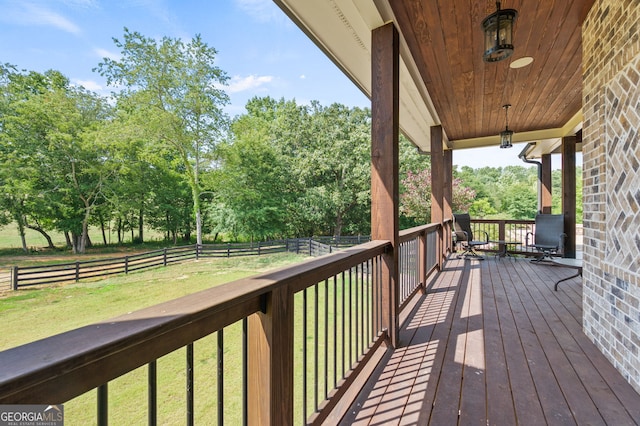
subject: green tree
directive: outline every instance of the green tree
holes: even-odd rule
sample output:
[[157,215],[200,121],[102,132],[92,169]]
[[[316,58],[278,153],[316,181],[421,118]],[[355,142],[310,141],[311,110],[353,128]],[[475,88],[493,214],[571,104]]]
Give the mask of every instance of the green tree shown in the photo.
[[219,149],[221,167],[217,176],[219,191],[218,206],[233,213],[225,216],[234,220],[217,220],[217,224],[226,223],[233,228],[233,233],[262,238],[268,235],[293,235],[363,233],[369,233],[370,199],[369,191],[370,179],[370,113],[368,109],[352,108],[337,104],[325,107],[314,101],[310,106],[299,106],[293,101],[276,100],[267,97],[251,99],[247,105],[247,113],[237,118],[232,125],[232,138]]
[[199,34],[186,44],[183,40],[165,37],[160,40],[151,39],[125,28],[123,41],[114,38],[114,43],[121,51],[122,58],[118,60],[106,58],[96,68],[109,84],[124,87],[117,95],[118,108],[124,109],[135,123],[145,130],[145,139],[154,143],[159,150],[170,149],[174,157],[180,160],[182,174],[191,191],[198,244],[202,244],[201,196],[203,191],[201,174],[211,166],[213,152],[218,142],[224,137],[228,120],[222,108],[230,101],[221,86],[229,80],[226,73],[215,65],[217,51],[203,42]]
[[[420,223],[429,223],[431,219],[431,198],[432,190],[431,169],[424,169],[416,173],[410,171],[402,182],[404,190],[400,197],[400,211],[403,215],[417,219]],[[475,192],[471,189],[463,185],[462,181],[455,177],[452,183],[452,209],[454,212],[461,211],[468,211],[475,196]]]
[[109,147],[101,143],[96,137],[96,131],[109,114],[108,104],[100,97],[81,88],[70,85],[68,79],[58,72],[50,70],[44,74],[18,72],[5,67],[3,71],[6,77],[3,87],[2,135],[4,148],[1,159],[3,174],[12,178],[2,178],[5,194],[12,194],[3,202],[12,206],[12,215],[22,235],[30,217],[38,224],[46,221],[65,233],[72,233],[69,241],[75,252],[84,253],[88,242],[88,226],[94,209],[103,200],[102,193],[103,184],[114,172],[114,165],[110,160]]
[[525,183],[517,183],[508,187],[504,192],[502,199],[502,211],[506,213],[511,219],[534,219],[538,209],[538,200],[536,186]]
[[252,237],[264,238],[269,235],[283,235],[285,228],[284,201],[288,194],[281,189],[284,182],[285,165],[270,142],[269,128],[261,124],[256,117],[244,116],[234,122],[232,127],[236,136],[232,145],[226,145],[219,150],[224,159],[225,173],[220,182],[220,192],[224,200],[224,205],[233,210],[235,219],[234,231]]
[[488,216],[496,214],[497,210],[491,205],[487,198],[480,198],[482,199],[477,199],[473,202],[469,208],[469,213],[471,217],[484,218]]
[[311,109],[313,137],[309,139],[309,147],[302,156],[305,160],[299,163],[306,168],[299,172],[305,176],[304,185],[307,190],[306,197],[313,200],[325,227],[324,231],[337,237],[341,236],[345,227],[351,234],[369,230],[358,225],[369,223],[370,195],[370,113],[369,109],[351,108],[336,103],[325,108],[316,102],[312,102]]

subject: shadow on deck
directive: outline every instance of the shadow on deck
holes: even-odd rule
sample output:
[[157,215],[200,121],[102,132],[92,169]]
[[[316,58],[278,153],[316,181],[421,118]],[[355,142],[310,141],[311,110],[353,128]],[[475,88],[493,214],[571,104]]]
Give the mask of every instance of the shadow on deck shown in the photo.
[[367,386],[343,423],[361,425],[425,424],[440,425],[590,424],[628,425],[640,423],[640,397],[581,330],[582,290],[579,277],[563,282],[558,292],[553,292],[553,283],[576,272],[558,266],[532,264],[525,259],[485,260],[459,260],[454,258],[448,261],[426,295],[421,295],[401,331],[401,346],[381,363]]

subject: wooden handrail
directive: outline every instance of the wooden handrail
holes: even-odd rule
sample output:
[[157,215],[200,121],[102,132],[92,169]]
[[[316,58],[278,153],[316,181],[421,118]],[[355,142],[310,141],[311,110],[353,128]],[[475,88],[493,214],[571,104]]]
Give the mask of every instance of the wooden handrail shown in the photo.
[[435,231],[439,228],[440,224],[433,223],[431,224],[423,225],[415,227],[400,231],[399,234],[400,242],[408,241],[424,233],[427,233]]
[[389,241],[373,241],[288,267],[222,285],[115,318],[0,352],[0,365],[12,367],[0,369],[0,404],[13,403],[62,403],[216,331],[260,311],[264,306],[264,297],[280,288],[294,293],[385,252],[390,245]]

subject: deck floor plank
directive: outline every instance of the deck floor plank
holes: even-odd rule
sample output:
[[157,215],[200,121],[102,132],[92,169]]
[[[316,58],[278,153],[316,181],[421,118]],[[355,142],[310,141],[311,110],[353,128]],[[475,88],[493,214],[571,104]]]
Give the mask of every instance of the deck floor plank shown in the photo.
[[468,324],[467,318],[462,318],[468,299],[470,275],[468,267],[464,269],[457,291],[458,295],[456,302],[452,307],[453,319],[447,333],[442,336],[441,340],[444,344],[443,350],[445,354],[432,410],[430,421],[434,424],[444,425],[457,423],[460,407],[461,386],[463,375],[463,363],[466,346],[466,336]]
[[[510,386],[508,368],[503,338],[499,319],[497,295],[494,291],[493,285],[486,285],[483,294],[483,305],[486,359],[486,366],[487,372],[491,371],[491,374],[485,374],[487,393],[489,397],[487,401],[487,415],[493,425],[512,425],[516,424],[515,406]],[[492,272],[490,268],[482,268],[482,281],[488,283],[492,282]],[[493,274],[497,273],[494,269]]]
[[467,291],[467,301],[463,313],[468,317],[465,350],[463,361],[463,370],[460,411],[460,424],[478,424],[487,425],[486,416],[487,406],[485,373],[486,369],[484,342],[482,295],[482,289],[480,285],[481,268],[477,264],[477,268],[471,268],[469,284]]
[[553,283],[573,273],[570,269],[531,263],[524,259],[484,260],[466,260],[451,258],[426,294],[421,296],[400,332],[401,345],[379,367],[342,424],[373,425],[529,425],[604,424],[627,425],[640,424],[640,397],[582,331],[582,291],[579,277],[563,282],[558,291],[553,291]]
[[[517,269],[512,269],[510,273],[516,285],[514,287],[522,286],[525,291],[519,291],[518,295],[525,307],[528,318],[533,327],[537,341],[531,343],[536,349],[536,353],[539,358],[537,363],[532,365],[532,377],[534,377],[540,399],[547,408],[546,412],[547,422],[552,422],[556,424],[574,424],[587,421],[596,424],[602,424],[602,420],[597,410],[592,404],[586,404],[580,412],[587,415],[581,419],[575,418],[575,412],[572,408],[571,400],[576,396],[582,396],[582,401],[588,401],[588,394],[582,389],[582,385],[578,377],[571,368],[554,369],[558,365],[567,365],[568,361],[548,322],[559,323],[550,312],[544,312],[544,297],[539,292],[535,284],[536,276],[526,275],[526,282],[522,280],[523,275],[517,273]],[[563,386],[573,388],[572,392],[568,395],[562,391]],[[549,290],[544,289],[543,293]]]
[[[545,421],[543,408],[535,389],[535,385],[529,369],[529,365],[521,339],[521,333],[532,333],[531,329],[519,329],[518,322],[518,316],[522,314],[520,306],[511,304],[509,293],[512,286],[510,279],[502,274],[503,263],[499,264],[500,268],[495,264],[488,263],[483,266],[495,270],[492,274],[492,281],[486,285],[493,285],[493,290],[496,295],[496,300],[503,341],[509,376],[509,383],[513,398],[516,415],[516,421],[521,424],[540,425]],[[488,370],[487,375],[492,374]]]
[[[625,404],[624,400],[628,398],[630,386],[607,360],[602,355],[589,339],[582,333],[580,323],[567,321],[564,314],[564,319],[558,323],[554,329],[558,328],[556,336],[568,359],[569,364],[574,368],[583,382],[589,384],[587,391],[589,397],[602,416],[606,424],[629,424],[630,419],[640,419],[640,408],[634,398],[629,399]],[[546,292],[542,292],[551,305],[555,305],[556,312],[562,312],[562,307]],[[565,283],[572,286],[568,291],[570,292],[579,287],[579,280],[572,280]],[[543,278],[540,282],[548,281],[548,270],[540,269],[537,271]],[[573,406],[576,411],[583,410],[586,406],[583,399]]]

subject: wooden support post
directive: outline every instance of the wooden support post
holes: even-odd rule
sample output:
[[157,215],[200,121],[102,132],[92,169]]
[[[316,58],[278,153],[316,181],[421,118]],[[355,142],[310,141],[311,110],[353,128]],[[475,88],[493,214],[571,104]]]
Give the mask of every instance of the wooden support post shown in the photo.
[[[431,207],[431,222],[434,223],[442,224],[444,219],[444,190],[446,183],[445,175],[446,173],[444,161],[443,140],[443,133],[442,126],[431,126],[431,178],[432,182]],[[444,233],[441,227],[438,232],[438,257],[437,262],[439,268],[442,268],[444,248]]]
[[540,211],[544,214],[552,214],[552,163],[551,154],[544,154],[541,158],[541,165],[542,163],[540,188],[541,194]]
[[567,237],[565,245],[565,258],[576,258],[576,157],[576,136],[563,137],[562,144],[562,209],[564,216],[564,226]]
[[[452,150],[447,149],[443,153],[444,175],[445,181],[443,191],[443,219],[446,220],[453,219],[452,205],[453,193],[453,159]],[[443,256],[446,257],[452,250],[452,225],[450,221],[443,229],[444,235],[444,248]]]
[[399,135],[399,35],[393,23],[389,23],[372,31],[372,136],[371,159],[372,166],[371,179],[371,227],[373,240],[389,240],[393,248],[383,256],[383,266],[381,286],[383,327],[387,329],[393,347],[397,346],[399,335],[399,316],[398,309],[399,289],[398,266],[399,238],[399,147],[398,143]]
[[288,287],[281,287],[269,294],[266,307],[266,313],[258,313],[251,315],[248,319],[248,369],[247,389],[249,425],[286,425],[293,424],[293,327],[293,295]]

